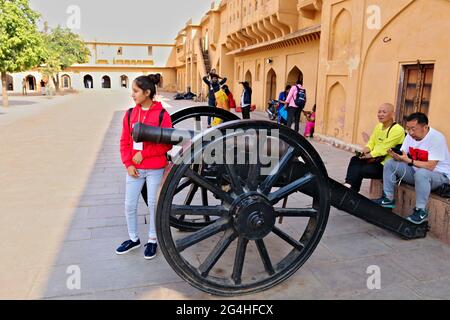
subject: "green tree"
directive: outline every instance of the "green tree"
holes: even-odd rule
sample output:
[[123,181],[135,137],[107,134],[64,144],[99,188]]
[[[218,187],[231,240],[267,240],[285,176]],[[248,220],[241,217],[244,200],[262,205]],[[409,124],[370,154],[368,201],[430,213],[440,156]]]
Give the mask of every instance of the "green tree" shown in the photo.
[[3,107],[8,107],[8,102],[7,89],[6,85],[7,73],[12,73],[25,71],[35,67],[41,63],[44,52],[42,34],[38,31],[37,22],[39,18],[39,14],[30,8],[28,0],[0,0],[0,67],[2,86]]
[[89,60],[90,52],[83,40],[69,29],[58,26],[49,32],[44,34],[45,42],[45,50],[46,52],[43,64],[41,68],[41,72],[51,78],[55,86],[57,92],[59,91],[60,83],[59,76],[59,72],[63,71],[74,64],[80,64],[87,63]]

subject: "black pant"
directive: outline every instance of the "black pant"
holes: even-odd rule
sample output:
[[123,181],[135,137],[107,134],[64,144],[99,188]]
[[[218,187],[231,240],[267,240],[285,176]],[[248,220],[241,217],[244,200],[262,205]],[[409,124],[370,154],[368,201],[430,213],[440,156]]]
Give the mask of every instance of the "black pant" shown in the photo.
[[362,181],[364,178],[375,179],[383,179],[383,165],[380,163],[367,163],[367,161],[359,158],[355,156],[351,160],[348,167],[346,179],[345,181],[352,186],[353,191],[359,192],[361,187]]
[[247,107],[242,107],[242,111],[243,119],[250,119],[250,106],[245,106]]
[[301,113],[301,108],[295,107],[288,107],[288,116],[287,125],[290,129],[293,122],[295,122],[295,131],[299,132],[300,117]]

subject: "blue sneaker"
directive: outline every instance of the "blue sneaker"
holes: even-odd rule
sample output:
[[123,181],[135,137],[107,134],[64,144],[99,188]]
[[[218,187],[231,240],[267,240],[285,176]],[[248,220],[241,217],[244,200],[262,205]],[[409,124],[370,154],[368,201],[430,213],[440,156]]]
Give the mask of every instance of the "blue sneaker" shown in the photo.
[[406,219],[411,222],[415,224],[421,224],[427,221],[428,219],[428,212],[427,212],[423,209],[419,209],[415,208],[413,213],[408,217]]
[[156,257],[157,249],[157,243],[148,243],[144,246],[146,247],[144,255],[144,257],[146,260],[150,260]]
[[396,207],[395,203],[395,199],[391,200],[386,197],[382,197],[382,198],[371,200],[375,203],[385,208],[388,208],[393,209]]
[[116,254],[120,255],[125,254],[131,251],[140,247],[141,245],[139,238],[137,242],[133,242],[132,240],[128,240],[122,243],[116,250]]

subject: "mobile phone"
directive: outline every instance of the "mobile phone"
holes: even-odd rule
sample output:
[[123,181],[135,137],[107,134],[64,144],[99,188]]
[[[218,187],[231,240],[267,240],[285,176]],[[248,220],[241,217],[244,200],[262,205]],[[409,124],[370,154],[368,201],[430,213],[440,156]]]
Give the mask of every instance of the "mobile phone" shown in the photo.
[[400,149],[396,148],[391,148],[392,151],[397,154],[401,156],[403,155],[403,153]]

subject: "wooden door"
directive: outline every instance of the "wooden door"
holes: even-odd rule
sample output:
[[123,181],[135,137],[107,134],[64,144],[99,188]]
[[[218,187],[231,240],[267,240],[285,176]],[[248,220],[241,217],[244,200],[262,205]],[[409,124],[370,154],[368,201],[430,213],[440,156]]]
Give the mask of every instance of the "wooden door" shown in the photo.
[[401,124],[405,127],[406,123],[406,117],[415,112],[422,112],[428,115],[430,104],[434,66],[433,64],[419,64],[415,65],[404,66],[400,87],[401,92],[400,96],[399,105],[397,111],[397,122]]

